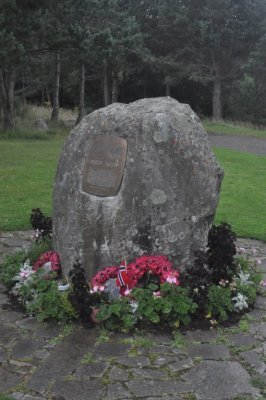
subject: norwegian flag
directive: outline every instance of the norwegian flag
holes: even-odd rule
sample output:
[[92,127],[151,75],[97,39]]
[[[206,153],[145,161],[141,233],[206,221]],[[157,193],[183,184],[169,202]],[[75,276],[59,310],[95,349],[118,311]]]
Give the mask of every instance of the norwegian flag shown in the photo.
[[118,272],[117,280],[117,284],[120,286],[126,286],[128,284],[127,269],[126,260],[122,261]]

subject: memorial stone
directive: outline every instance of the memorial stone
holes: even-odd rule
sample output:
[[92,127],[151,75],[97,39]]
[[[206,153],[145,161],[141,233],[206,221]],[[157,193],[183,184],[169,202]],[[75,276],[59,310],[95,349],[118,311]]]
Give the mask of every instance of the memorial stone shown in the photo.
[[74,262],[78,259],[84,267],[88,278],[104,267],[118,264],[123,259],[130,260],[143,254],[166,254],[178,269],[184,269],[193,262],[195,252],[206,247],[208,231],[215,215],[223,173],[211,151],[207,136],[196,114],[188,106],[168,97],[145,99],[128,104],[117,103],[96,111],[85,117],[78,126],[74,128],[66,141],[58,164],[54,192],[54,246],[61,256],[64,274],[67,275],[72,268]]

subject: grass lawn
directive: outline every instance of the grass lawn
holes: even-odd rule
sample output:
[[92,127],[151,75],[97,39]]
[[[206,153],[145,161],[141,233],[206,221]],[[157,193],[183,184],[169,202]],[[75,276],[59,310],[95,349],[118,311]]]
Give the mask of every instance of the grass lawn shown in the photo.
[[[32,208],[40,207],[46,214],[51,215],[52,209],[51,199],[55,172],[58,156],[63,143],[63,138],[54,137],[44,140],[9,139],[0,140],[0,229],[7,230],[25,229],[30,228],[29,219]],[[238,236],[258,238],[266,241],[266,208],[265,204],[266,196],[266,157],[243,153],[227,149],[215,149],[216,156],[225,171],[225,176],[222,187],[221,197],[216,217],[216,223],[223,221],[230,223]]]
[[206,130],[211,132],[220,134],[237,135],[247,136],[266,137],[266,129],[257,129],[243,125],[242,127],[240,124],[236,124],[224,121],[215,122],[206,119],[201,122]]
[[251,154],[239,152],[229,149],[216,148],[214,151],[217,158],[226,173],[223,181],[221,195],[215,221],[217,223],[224,221],[230,223],[239,237],[247,237],[260,239],[266,241],[266,167],[266,156],[258,156]]
[[32,208],[40,207],[44,213],[51,215],[52,208],[51,198],[56,167],[58,156],[63,143],[64,138],[50,138],[46,140],[19,140],[15,139],[9,140],[0,140],[0,229],[7,230],[25,229],[30,228],[29,218]]

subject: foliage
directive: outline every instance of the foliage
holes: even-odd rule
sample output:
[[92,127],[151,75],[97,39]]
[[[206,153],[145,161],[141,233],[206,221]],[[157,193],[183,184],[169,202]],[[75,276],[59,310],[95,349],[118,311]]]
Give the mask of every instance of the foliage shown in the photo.
[[51,250],[52,246],[50,241],[43,241],[32,244],[32,245],[27,252],[27,257],[32,265],[36,262],[43,253],[47,253],[46,252]]
[[4,394],[0,394],[0,400],[13,400],[14,398]]
[[175,331],[173,335],[173,339],[171,345],[173,347],[179,349],[181,349],[185,347],[185,341],[183,336],[179,331]]
[[221,279],[230,280],[235,274],[237,270],[237,266],[235,265],[234,258],[236,251],[235,243],[236,237],[235,233],[231,229],[231,225],[223,223],[219,226],[213,225],[209,233],[208,238],[207,263],[212,275],[212,279],[215,284],[218,284]]
[[30,221],[33,228],[36,232],[35,240],[38,243],[42,241],[48,241],[50,242],[52,238],[52,218],[44,215],[44,213],[38,208],[34,208],[36,209],[32,209],[32,212],[30,217]]
[[189,291],[191,296],[198,306],[198,312],[204,314],[205,310],[206,303],[208,295],[208,289],[212,282],[212,278],[211,273],[207,264],[207,257],[206,253],[202,252],[197,252],[195,255],[195,260],[193,265],[187,269],[185,273],[183,273],[181,278],[185,285]]
[[18,291],[18,295],[25,306],[27,313],[36,315],[36,316],[39,321],[43,321],[47,319],[52,318],[58,321],[66,321],[77,316],[76,315],[75,311],[68,297],[69,293],[60,294],[57,283],[54,279],[57,275],[53,272],[46,273],[41,269],[35,272],[27,282],[26,284],[21,286]]
[[25,251],[21,251],[11,255],[7,256],[4,261],[0,266],[0,281],[10,290],[14,284],[14,279],[13,281],[14,276],[18,273],[21,267],[21,264],[23,264],[27,258],[27,255]]
[[223,321],[227,319],[230,312],[233,311],[233,307],[231,299],[232,296],[231,291],[229,287],[224,287],[213,285],[211,285],[208,292],[208,302],[206,306],[206,309],[207,313],[211,313],[211,316],[216,317],[220,320]]
[[90,294],[90,289],[85,276],[84,270],[81,266],[81,264],[77,262],[73,267],[73,270],[70,271],[70,276],[72,284],[72,292],[70,298],[76,312],[79,316],[82,322],[88,324],[90,320],[90,316],[92,311],[92,308],[101,302],[100,295],[96,292]]
[[12,255],[7,256],[3,262],[0,267],[0,280],[9,290],[13,287],[15,283],[13,277],[20,271],[21,265],[23,265],[28,258],[32,266],[36,260],[40,257],[39,256],[51,248],[51,243],[44,241],[46,242],[34,243],[28,250],[18,252]]
[[137,288],[133,289],[130,297],[123,297],[114,301],[110,304],[102,304],[99,312],[97,316],[98,320],[103,322],[108,329],[121,329],[127,331],[131,329],[139,323],[145,325],[154,325],[178,327],[181,324],[188,324],[191,319],[190,315],[194,313],[197,307],[195,303],[189,298],[187,290],[168,283],[157,285],[151,283],[145,288]]

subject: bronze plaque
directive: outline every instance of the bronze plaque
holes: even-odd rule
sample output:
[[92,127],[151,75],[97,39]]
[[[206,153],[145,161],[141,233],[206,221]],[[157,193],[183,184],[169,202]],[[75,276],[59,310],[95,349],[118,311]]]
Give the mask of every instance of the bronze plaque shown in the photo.
[[122,181],[125,166],[127,151],[127,140],[119,137],[97,135],[92,138],[88,154],[88,160],[85,165],[82,188],[86,192],[98,196],[114,196],[117,194]]

